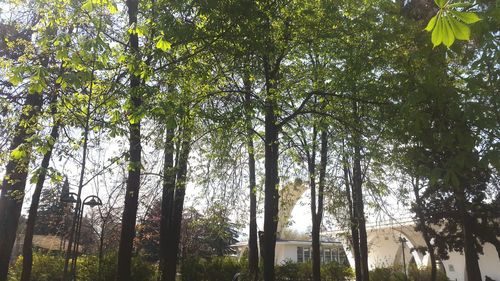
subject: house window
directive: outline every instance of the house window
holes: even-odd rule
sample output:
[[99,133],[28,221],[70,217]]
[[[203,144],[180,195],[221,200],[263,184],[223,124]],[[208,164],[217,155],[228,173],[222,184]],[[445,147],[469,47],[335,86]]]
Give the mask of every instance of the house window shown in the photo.
[[342,264],[344,264],[347,260],[347,258],[345,252],[341,249],[339,249],[338,252],[339,258],[338,262]]
[[311,253],[310,248],[304,248],[303,251],[304,256],[303,260],[305,261],[309,261],[311,258]]
[[324,262],[326,263],[330,263],[332,261],[331,256],[331,249],[325,249],[324,252]]
[[298,263],[302,263],[304,261],[303,254],[303,248],[301,247],[297,247],[297,261]]

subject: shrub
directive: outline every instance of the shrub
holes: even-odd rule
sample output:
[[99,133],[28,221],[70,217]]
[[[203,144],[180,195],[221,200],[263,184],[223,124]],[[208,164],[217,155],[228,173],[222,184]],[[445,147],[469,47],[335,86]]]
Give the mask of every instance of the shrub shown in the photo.
[[[431,269],[430,267],[426,267],[419,269],[415,267],[410,267],[408,275],[409,275],[409,280],[412,281],[427,281],[431,279]],[[447,281],[449,280],[444,272],[438,270],[437,272],[436,281]]]
[[322,270],[322,278],[329,281],[343,281],[350,280],[354,277],[355,277],[354,271],[350,267],[334,262],[333,262],[322,265],[321,272]]
[[[98,257],[93,255],[87,255],[79,256],[77,260],[77,279],[84,281],[97,281],[112,280],[116,279],[117,253],[111,253],[104,256],[101,266],[100,272],[99,267]],[[32,280],[39,281],[57,281],[62,280],[64,267],[64,257],[60,255],[53,255],[36,252],[33,255]],[[152,281],[157,280],[155,276],[157,271],[155,266],[148,263],[139,257],[133,257],[131,270],[132,274],[132,280],[139,281]],[[22,257],[19,257],[16,262],[11,268],[9,272],[9,281],[16,281],[20,280],[22,269]]]
[[283,281],[294,280],[298,278],[299,274],[299,263],[295,263],[291,260],[287,260],[284,264],[277,266],[276,266],[275,270],[276,280],[279,281]]
[[[289,260],[283,264],[276,267],[276,281],[305,281],[312,280],[312,263],[295,263]],[[322,280],[329,281],[340,281],[351,280],[349,279],[355,276],[351,268],[334,262],[330,263],[321,265],[321,274]]]
[[[370,272],[370,281],[405,281],[406,279],[405,275],[401,267],[386,267],[382,268],[377,268],[371,271]],[[430,268],[423,268],[419,269],[414,266],[410,266],[408,270],[408,281],[426,281],[430,280],[431,270]],[[447,281],[449,280],[443,272],[437,271],[437,281]]]
[[234,275],[242,270],[242,266],[235,259],[228,257],[214,257],[205,259],[204,258],[192,259],[188,259],[183,261],[181,265],[182,281],[209,281],[232,280]]
[[[57,281],[62,279],[64,267],[64,258],[60,256],[56,255],[45,254],[34,252],[33,255],[32,280],[41,281]],[[20,280],[21,275],[22,271],[22,257],[19,257],[16,262],[11,268],[9,272],[9,281],[15,281]]]

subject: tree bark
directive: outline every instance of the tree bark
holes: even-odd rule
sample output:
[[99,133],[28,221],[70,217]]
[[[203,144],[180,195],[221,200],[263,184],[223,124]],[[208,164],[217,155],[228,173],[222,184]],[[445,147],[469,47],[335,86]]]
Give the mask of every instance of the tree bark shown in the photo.
[[[32,252],[33,254],[32,246],[34,230],[36,222],[39,203],[41,194],[52,154],[54,146],[59,136],[59,122],[55,116],[55,104],[53,104],[53,109],[52,113],[54,120],[53,119],[54,124],[51,130],[50,138],[47,144],[47,150],[44,155],[41,164],[40,169],[38,173],[37,180],[30,207],[27,221],[23,246],[23,264],[22,268],[21,281],[29,281],[31,277],[32,267]],[[55,103],[55,97],[54,100],[50,103]]]
[[[321,281],[321,269],[320,240],[320,231],[323,214],[323,195],[325,182],[327,159],[327,133],[326,129],[321,130],[320,166],[318,190],[318,195],[316,196],[316,183],[311,184],[311,202],[312,224],[312,276],[313,281]],[[313,167],[309,167],[310,174],[315,175],[315,168],[316,146],[313,142],[312,160],[311,163]],[[313,139],[316,141],[315,127],[313,130]],[[310,176],[311,182],[315,181],[315,176]],[[316,202],[316,198],[317,196],[317,205]]]
[[479,258],[477,252],[476,245],[477,241],[473,233],[473,218],[470,217],[467,211],[466,204],[466,200],[465,193],[462,189],[457,192],[457,199],[458,209],[460,213],[463,239],[464,247],[464,251],[466,271],[467,281],[478,280],[482,280],[481,273],[478,261]]
[[417,222],[419,230],[421,231],[428,251],[431,262],[431,279],[428,281],[436,281],[437,275],[436,257],[434,247],[431,242],[431,237],[430,237],[426,220],[422,211],[425,207],[421,198],[419,190],[419,181],[417,177],[414,183],[412,184],[415,198],[415,202],[418,208],[414,209],[417,218]]
[[42,94],[38,93],[30,93],[25,100],[20,118],[16,126],[13,138],[9,150],[21,149],[25,153],[19,157],[14,157],[11,155],[5,169],[5,174],[1,188],[0,203],[0,233],[2,233],[2,239],[0,239],[0,281],[6,281],[12,249],[15,242],[17,229],[18,225],[24,197],[24,193],[27,179],[29,164],[31,157],[31,145],[29,140],[35,131],[38,116],[41,111],[42,103]]
[[[191,138],[190,132],[185,132],[183,138],[181,149],[177,163],[176,185],[174,197],[174,205],[170,227],[166,232],[171,236],[167,239],[165,260],[166,266],[166,271],[162,274],[165,274],[166,281],[175,281],[179,252],[179,246],[183,209],[187,177],[187,173],[188,159],[191,146],[190,142]],[[189,128],[185,130],[190,130]]]
[[[141,155],[141,138],[140,121],[135,118],[129,124],[129,168],[126,188],[124,209],[122,217],[122,224],[121,235],[118,254],[117,281],[131,281],[131,261],[133,246],[133,240],[135,236],[135,230],[139,191],[140,187]],[[137,89],[140,85],[140,78],[132,72],[130,75],[130,83],[132,111],[134,113],[138,111],[142,102],[140,95]],[[129,26],[133,26],[137,25],[138,4],[138,0],[127,0],[126,3],[128,10]],[[139,59],[139,49],[138,34],[131,32],[129,36],[129,42],[132,55]]]
[[163,170],[164,175],[162,199],[162,211],[160,226],[160,263],[161,281],[167,281],[167,265],[166,260],[168,253],[167,243],[171,233],[169,233],[170,225],[173,211],[174,201],[175,182],[174,151],[174,128],[167,128],[166,132],[165,147],[164,172]]
[[[264,249],[262,249],[264,254],[264,281],[274,281],[275,277],[274,266],[275,256],[276,234],[278,218],[279,195],[278,191],[279,183],[278,169],[279,145],[279,128],[277,124],[277,118],[276,113],[277,107],[274,96],[273,98],[269,92],[265,102],[265,180],[264,223]],[[268,91],[272,88],[268,85]]]
[[362,281],[361,264],[360,252],[359,245],[359,238],[358,229],[356,221],[356,217],[355,209],[353,205],[353,195],[350,188],[349,169],[347,164],[347,160],[345,156],[343,156],[343,160],[344,180],[345,184],[348,203],[351,238],[352,252],[353,250],[355,273],[356,281]]
[[244,104],[245,102],[246,120],[247,144],[248,156],[249,186],[250,208],[249,230],[248,253],[248,264],[251,280],[257,281],[258,279],[259,263],[257,235],[257,224],[256,220],[257,210],[256,187],[255,153],[254,151],[252,119],[251,90],[251,85],[249,79],[245,79],[245,97]]
[[[359,235],[360,263],[361,267],[362,279],[364,281],[369,281],[368,255],[367,238],[363,196],[362,189],[361,149],[361,136],[358,128],[354,128],[355,131],[353,135],[354,156],[353,157],[353,203],[356,217],[355,218],[357,224]],[[357,102],[353,101],[353,111],[355,123],[360,125],[360,121]]]
[[[319,226],[317,220],[316,193],[316,158],[317,128],[316,123],[313,127],[312,138],[311,150],[308,149],[308,147],[305,148],[307,156],[309,179],[310,197],[310,205],[312,224],[312,234],[311,232],[312,240],[312,281],[318,281],[320,277],[320,251],[319,230]],[[306,147],[308,142],[305,142]]]

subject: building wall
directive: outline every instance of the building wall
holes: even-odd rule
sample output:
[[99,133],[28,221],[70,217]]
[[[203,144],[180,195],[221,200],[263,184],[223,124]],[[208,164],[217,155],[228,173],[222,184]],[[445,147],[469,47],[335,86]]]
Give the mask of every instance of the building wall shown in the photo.
[[[397,241],[400,236],[405,237],[409,242],[405,244],[405,258],[407,265],[412,258],[418,267],[428,266],[429,262],[428,254],[424,256],[414,250],[410,255],[409,249],[419,246],[423,246],[421,234],[408,227],[403,229],[395,228],[383,228],[370,230],[368,234],[369,260],[369,268],[392,266],[402,264],[402,256],[401,243]],[[500,281],[500,260],[494,246],[488,243],[483,246],[483,255],[480,255],[479,263],[483,280],[488,276],[493,279]],[[466,280],[465,275],[465,259],[464,255],[458,252],[450,252],[448,260],[442,260],[448,278],[452,281],[480,281],[478,280]],[[352,266],[354,260],[350,260]]]

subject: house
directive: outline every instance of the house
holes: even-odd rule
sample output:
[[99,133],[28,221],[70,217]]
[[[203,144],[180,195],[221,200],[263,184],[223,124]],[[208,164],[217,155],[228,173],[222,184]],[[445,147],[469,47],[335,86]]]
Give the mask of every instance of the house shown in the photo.
[[[312,246],[312,242],[309,240],[290,240],[278,239],[276,243],[275,253],[275,264],[278,265],[283,264],[289,261],[298,263],[310,261],[311,260]],[[344,264],[349,263],[342,245],[340,242],[325,242],[321,242],[321,261],[325,263],[332,262],[332,261]],[[247,242],[240,242],[233,245],[237,252],[237,257],[240,258],[248,252],[248,246]]]

